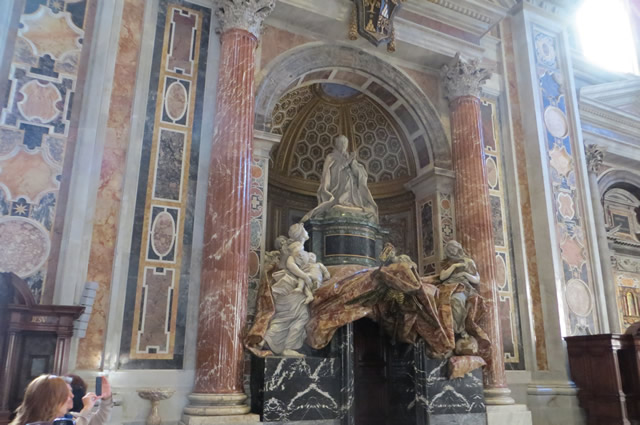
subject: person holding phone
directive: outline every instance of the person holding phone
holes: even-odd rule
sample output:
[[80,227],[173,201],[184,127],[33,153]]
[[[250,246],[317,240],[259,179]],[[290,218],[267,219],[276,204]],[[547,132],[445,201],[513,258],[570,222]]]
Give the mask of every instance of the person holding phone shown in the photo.
[[[73,412],[69,413],[75,421],[76,425],[102,425],[106,423],[109,418],[113,404],[111,389],[110,385],[106,377],[96,377],[96,389],[98,394],[89,391],[82,399],[83,407],[79,413]],[[93,408],[98,400],[102,400],[97,410],[93,413]]]
[[[38,377],[29,383],[26,389],[22,404],[17,409],[15,418],[9,425],[51,424],[58,418],[64,418],[72,407],[74,398],[71,388],[69,378],[46,374]],[[75,420],[76,425],[103,425],[108,419],[113,405],[110,386],[106,378],[101,377],[102,395],[98,397],[95,393],[89,392],[82,398],[84,408],[78,413],[71,413],[68,421]],[[96,412],[92,412],[94,405],[99,399],[103,399]]]

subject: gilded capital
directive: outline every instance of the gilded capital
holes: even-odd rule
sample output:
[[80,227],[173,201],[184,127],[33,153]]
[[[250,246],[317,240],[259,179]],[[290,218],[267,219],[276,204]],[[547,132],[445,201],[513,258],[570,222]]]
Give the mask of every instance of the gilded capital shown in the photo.
[[594,144],[590,144],[585,147],[585,151],[587,164],[589,172],[593,173],[597,176],[603,163],[605,151],[602,147]]
[[463,96],[469,96],[480,97],[482,85],[491,77],[491,72],[485,68],[479,67],[479,60],[464,61],[460,57],[458,53],[451,64],[442,66],[440,74],[445,88],[445,97],[450,101]]
[[276,0],[214,0],[217,9],[216,14],[220,24],[222,32],[232,29],[242,29],[247,31],[259,38],[263,22],[273,10],[275,6]]

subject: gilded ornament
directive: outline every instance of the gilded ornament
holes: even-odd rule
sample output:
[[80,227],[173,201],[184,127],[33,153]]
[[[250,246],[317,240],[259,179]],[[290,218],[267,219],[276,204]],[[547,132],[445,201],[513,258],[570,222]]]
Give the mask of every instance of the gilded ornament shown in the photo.
[[395,52],[395,33],[393,25],[393,18],[399,9],[400,4],[406,0],[354,0],[354,6],[352,12],[352,19],[349,34],[349,39],[353,40],[357,39],[358,33],[373,44],[378,46],[386,43],[388,52]]

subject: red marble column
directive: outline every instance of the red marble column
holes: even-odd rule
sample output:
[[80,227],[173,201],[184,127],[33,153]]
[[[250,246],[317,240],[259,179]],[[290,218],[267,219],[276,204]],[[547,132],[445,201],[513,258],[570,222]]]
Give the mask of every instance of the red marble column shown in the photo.
[[254,78],[255,64],[254,53],[257,45],[261,22],[273,8],[274,0],[222,0],[217,2],[219,6],[218,15],[222,28],[215,123],[210,165],[206,206],[200,296],[195,386],[182,423],[201,423],[204,419],[196,417],[245,414],[249,412],[243,385],[243,347],[241,338],[245,327],[247,300],[250,241],[250,214],[249,193],[251,186],[251,175],[254,110]]
[[197,370],[194,393],[243,393],[243,349],[240,335],[244,327],[248,286],[249,223],[250,219],[249,192],[251,186],[250,173],[254,110],[254,52],[257,42],[256,38],[246,30],[232,29],[222,34],[221,59],[218,81],[216,127],[211,156],[205,223],[205,234],[203,250],[198,331]]
[[466,63],[457,58],[453,66],[443,68],[443,76],[450,104],[450,116],[452,136],[452,156],[455,175],[455,211],[457,234],[457,239],[476,262],[481,280],[479,290],[486,302],[488,311],[481,325],[488,335],[493,344],[491,358],[484,373],[485,395],[487,404],[511,404],[515,401],[509,397],[510,391],[507,386],[503,357],[504,357],[497,299],[498,291],[495,278],[496,274],[496,262],[491,211],[484,158],[484,146],[480,102],[480,87],[490,75],[486,70],[478,68],[476,62]]

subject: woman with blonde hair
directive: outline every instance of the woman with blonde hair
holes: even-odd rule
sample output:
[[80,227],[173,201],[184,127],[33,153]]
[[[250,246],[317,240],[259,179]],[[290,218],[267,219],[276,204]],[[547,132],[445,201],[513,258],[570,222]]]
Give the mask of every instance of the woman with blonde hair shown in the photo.
[[[29,383],[25,391],[23,401],[16,411],[16,418],[8,425],[23,425],[39,423],[50,423],[57,418],[64,417],[73,405],[73,394],[69,383],[71,379],[46,374],[38,377]],[[102,425],[107,421],[112,407],[111,389],[107,380],[103,377],[103,393],[100,397],[90,391],[82,399],[84,406],[80,413],[72,413],[77,425]],[[92,413],[93,408],[98,399],[103,399],[97,412]]]

